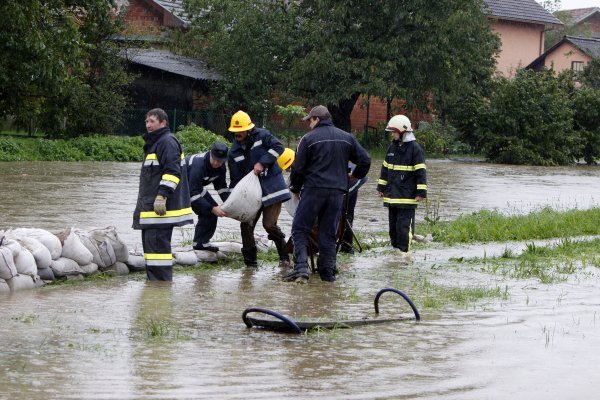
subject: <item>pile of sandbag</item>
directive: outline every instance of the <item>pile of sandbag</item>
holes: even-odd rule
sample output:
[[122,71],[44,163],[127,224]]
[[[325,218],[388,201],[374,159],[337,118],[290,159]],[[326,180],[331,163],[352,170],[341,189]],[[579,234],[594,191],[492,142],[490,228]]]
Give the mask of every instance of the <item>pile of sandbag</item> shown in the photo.
[[130,273],[126,263],[130,256],[126,245],[118,236],[115,227],[108,227],[103,229],[94,229],[89,231],[73,228],[69,228],[57,234],[42,229],[32,228],[23,228],[0,231],[0,292],[13,291],[32,288],[41,285],[46,281],[51,281],[60,278],[70,278],[93,274],[99,271],[122,275]]

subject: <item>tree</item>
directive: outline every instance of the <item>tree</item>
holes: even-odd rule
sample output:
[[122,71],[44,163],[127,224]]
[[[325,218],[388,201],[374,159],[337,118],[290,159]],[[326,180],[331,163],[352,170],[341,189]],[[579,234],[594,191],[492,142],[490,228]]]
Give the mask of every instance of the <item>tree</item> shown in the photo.
[[117,49],[106,40],[109,35],[119,32],[119,21],[114,19],[112,12],[114,1],[110,0],[49,0],[42,2],[34,0],[25,0],[16,2],[9,1],[0,3],[0,12],[3,17],[3,28],[0,32],[0,50],[4,56],[0,60],[0,117],[13,116],[24,125],[40,127],[49,133],[69,132],[75,134],[91,132],[104,132],[110,128],[104,121],[115,122],[114,115],[120,115],[124,102],[125,85],[130,81],[117,54]]
[[411,104],[428,104],[432,102],[442,105],[453,103],[459,93],[476,85],[480,75],[490,75],[493,69],[493,55],[498,45],[497,39],[490,30],[482,10],[483,3],[479,0],[364,0],[304,0],[300,2],[231,0],[189,0],[185,3],[193,16],[190,36],[185,41],[189,54],[201,55],[221,71],[229,83],[222,83],[224,94],[259,111],[258,100],[270,107],[269,102],[277,95],[281,98],[302,99],[312,105],[327,104],[337,126],[350,130],[350,114],[361,93],[390,99],[403,97]]

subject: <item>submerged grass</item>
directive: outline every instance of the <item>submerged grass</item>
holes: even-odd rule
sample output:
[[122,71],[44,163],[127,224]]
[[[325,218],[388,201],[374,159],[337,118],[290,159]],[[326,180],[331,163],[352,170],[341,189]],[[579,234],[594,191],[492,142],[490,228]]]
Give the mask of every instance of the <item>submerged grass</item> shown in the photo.
[[482,210],[468,215],[459,216],[456,220],[448,222],[438,222],[434,224],[423,224],[419,226],[419,233],[424,234],[431,233],[436,241],[448,244],[476,242],[542,239],[569,236],[594,235],[600,234],[600,208],[594,208],[587,210],[578,210],[558,211],[548,208],[544,208],[525,215],[504,215],[497,211]]
[[447,287],[433,284],[428,279],[424,278],[418,286],[421,286],[420,290],[423,294],[422,303],[424,308],[436,309],[452,305],[466,308],[476,302],[488,298],[493,298],[508,299],[508,287],[501,288],[500,286],[490,288],[477,286],[457,287]]

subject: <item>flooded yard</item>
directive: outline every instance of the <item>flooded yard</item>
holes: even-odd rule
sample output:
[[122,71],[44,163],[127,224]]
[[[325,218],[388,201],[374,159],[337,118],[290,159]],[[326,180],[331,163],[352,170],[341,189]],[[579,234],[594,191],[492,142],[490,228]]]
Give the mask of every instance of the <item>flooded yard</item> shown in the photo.
[[[600,269],[581,266],[563,282],[544,284],[535,279],[512,279],[483,270],[482,265],[453,262],[454,256],[485,257],[501,251],[507,245],[490,243],[447,248],[438,244],[418,248],[413,266],[400,267],[386,248],[340,258],[340,278],[334,285],[312,278],[307,285],[281,283],[282,271],[272,263],[263,263],[256,272],[232,265],[177,272],[172,285],[148,284],[143,274],[62,285],[53,285],[0,297],[0,399],[267,399],[294,398],[371,399],[594,398],[600,387],[598,375],[600,336]],[[130,229],[137,191],[139,164],[110,163],[0,163],[0,227],[39,227],[53,231],[72,226],[86,229],[114,225],[131,248],[141,247],[139,233]],[[444,219],[484,208],[522,214],[545,205],[560,209],[597,207],[600,196],[600,169],[584,167],[556,168],[525,167],[429,160],[428,164],[429,196],[438,203],[437,213]],[[267,307],[297,319],[324,318],[338,320],[374,317],[373,298],[379,289],[393,286],[409,295],[420,310],[422,320],[293,335],[245,327],[240,314],[248,307]],[[366,186],[360,192],[355,225],[360,232],[387,230],[387,213],[374,193],[379,167],[375,165]],[[398,296],[387,292],[380,301],[381,317],[410,316],[410,309]],[[218,236],[227,240],[239,234],[237,222],[220,219]],[[283,210],[281,226],[289,234],[291,219]],[[491,291],[493,296],[468,297]],[[420,208],[416,213],[422,221],[425,211]]]

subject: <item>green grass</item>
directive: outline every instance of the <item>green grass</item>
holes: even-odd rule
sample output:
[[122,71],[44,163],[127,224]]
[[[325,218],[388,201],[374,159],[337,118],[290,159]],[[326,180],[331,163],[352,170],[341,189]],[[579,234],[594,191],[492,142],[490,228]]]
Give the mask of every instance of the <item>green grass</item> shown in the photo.
[[504,215],[496,211],[483,210],[467,215],[459,216],[456,220],[448,222],[437,222],[433,224],[421,224],[418,228],[419,234],[431,233],[436,241],[448,244],[478,242],[519,240],[544,239],[569,236],[596,235],[600,234],[600,207],[587,210],[580,210],[556,211],[549,208],[544,208],[525,215]]
[[498,286],[490,288],[477,286],[453,287],[447,287],[433,284],[426,278],[417,286],[421,286],[419,292],[424,294],[422,300],[423,308],[436,309],[442,308],[451,305],[465,308],[483,299],[490,298],[495,298],[508,299],[508,287],[502,288]]

